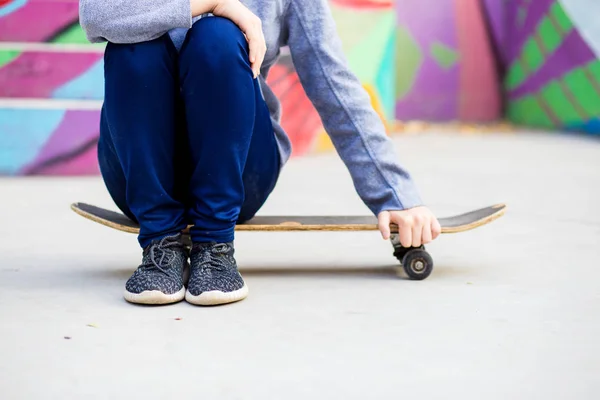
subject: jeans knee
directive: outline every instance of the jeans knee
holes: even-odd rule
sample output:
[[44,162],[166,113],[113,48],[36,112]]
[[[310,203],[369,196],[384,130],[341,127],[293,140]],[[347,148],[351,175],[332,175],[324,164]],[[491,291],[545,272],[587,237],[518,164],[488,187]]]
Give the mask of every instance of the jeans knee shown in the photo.
[[206,17],[197,21],[188,33],[188,37],[181,53],[182,62],[194,64],[199,63],[215,71],[227,71],[231,68],[242,66],[249,63],[248,56],[248,46],[245,37],[239,28],[231,20],[220,17]]

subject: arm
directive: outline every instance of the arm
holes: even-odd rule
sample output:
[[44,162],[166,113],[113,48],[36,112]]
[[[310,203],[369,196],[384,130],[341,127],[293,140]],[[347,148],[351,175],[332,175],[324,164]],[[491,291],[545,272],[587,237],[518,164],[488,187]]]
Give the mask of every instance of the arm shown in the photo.
[[152,40],[174,28],[190,28],[192,24],[192,17],[213,11],[217,0],[80,0],[80,23],[88,38],[92,42],[110,41],[116,43],[135,43]]
[[293,62],[306,93],[317,110],[336,149],[349,171],[358,194],[370,210],[378,217],[380,230],[384,239],[390,238],[390,222],[398,224],[400,241],[404,247],[417,247],[436,238],[442,229],[432,212],[423,205],[417,189],[408,172],[398,163],[398,157],[379,117],[372,107],[369,96],[357,78],[348,67],[330,10],[326,0],[315,0],[305,3],[300,0],[290,0],[285,17],[285,31]]
[[315,0],[304,6],[292,0],[286,14],[288,41],[293,61],[305,91],[319,113],[328,134],[350,173],[359,196],[375,215],[384,210],[402,210],[422,205],[416,186],[411,179],[408,172],[401,167],[393,146],[386,134],[383,124],[371,105],[370,98],[355,75],[350,70],[346,61],[330,10],[325,0]]

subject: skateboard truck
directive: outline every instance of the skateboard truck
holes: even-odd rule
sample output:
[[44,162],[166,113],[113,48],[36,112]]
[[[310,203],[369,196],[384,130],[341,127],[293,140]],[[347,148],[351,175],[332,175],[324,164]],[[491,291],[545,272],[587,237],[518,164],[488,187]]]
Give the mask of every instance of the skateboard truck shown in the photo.
[[400,243],[398,234],[392,234],[390,240],[394,249],[394,255],[400,263],[408,277],[413,280],[424,280],[432,273],[434,264],[432,258],[425,248],[424,246],[404,248]]

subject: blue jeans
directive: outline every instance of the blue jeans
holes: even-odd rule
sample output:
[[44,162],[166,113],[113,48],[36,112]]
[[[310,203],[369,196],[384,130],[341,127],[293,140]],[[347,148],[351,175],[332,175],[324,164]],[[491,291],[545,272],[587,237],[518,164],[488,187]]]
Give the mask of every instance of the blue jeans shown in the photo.
[[121,211],[140,225],[139,243],[144,248],[153,240],[178,232],[192,223],[191,236],[193,242],[228,242],[233,240],[235,224],[252,218],[264,203],[274,187],[279,176],[280,158],[268,109],[260,91],[258,80],[253,79],[250,66],[246,38],[233,22],[219,17],[209,17],[195,23],[178,53],[168,34],[152,41],[135,44],[108,44],[105,53],[105,98],[102,110],[98,155],[101,174],[112,198]]

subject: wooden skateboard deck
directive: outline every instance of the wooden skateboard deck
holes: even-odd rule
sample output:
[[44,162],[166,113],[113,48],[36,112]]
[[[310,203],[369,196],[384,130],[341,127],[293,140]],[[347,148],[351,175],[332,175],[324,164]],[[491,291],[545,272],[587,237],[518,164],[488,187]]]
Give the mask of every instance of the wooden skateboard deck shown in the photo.
[[[377,219],[373,216],[257,216],[249,221],[236,225],[236,231],[367,231],[378,230]],[[457,233],[467,231],[487,224],[504,215],[506,207],[504,203],[490,206],[462,214],[438,219],[442,228],[442,233]],[[139,225],[121,213],[105,209],[84,203],[73,203],[70,208],[76,213],[92,221],[120,231],[137,234],[139,233]],[[397,226],[391,224],[392,233],[397,233]]]
[[[377,219],[373,216],[257,216],[247,222],[236,225],[236,231],[373,231],[378,230]],[[398,239],[397,226],[392,224],[391,229],[393,234],[391,240],[394,250],[393,256],[398,259],[409,278],[413,280],[422,280],[427,278],[433,270],[433,260],[423,246],[407,248],[402,247]],[[503,203],[490,206],[462,214],[438,219],[442,228],[442,233],[456,233],[471,230],[487,224],[504,215],[506,207]],[[72,210],[83,217],[105,226],[125,232],[137,234],[139,230],[139,225],[121,213],[82,203],[75,203],[71,205]],[[184,235],[183,241],[189,246],[191,243],[189,235]]]

